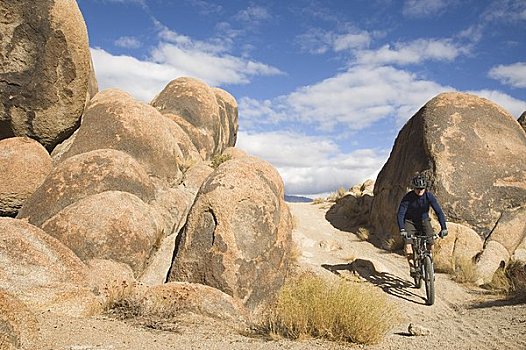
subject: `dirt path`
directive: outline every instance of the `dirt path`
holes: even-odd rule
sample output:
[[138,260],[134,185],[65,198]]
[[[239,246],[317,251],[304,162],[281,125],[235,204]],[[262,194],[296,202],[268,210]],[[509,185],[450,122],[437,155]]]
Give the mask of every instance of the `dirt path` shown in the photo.
[[[435,285],[437,292],[436,300],[433,306],[425,306],[425,289],[415,289],[408,273],[407,263],[404,257],[383,251],[366,242],[361,241],[356,235],[336,229],[328,221],[323,220],[326,210],[323,206],[306,204],[289,204],[297,225],[293,236],[303,253],[300,259],[301,263],[324,274],[331,273],[346,277],[345,274],[357,274],[382,289],[399,307],[403,315],[403,320],[381,344],[367,348],[380,350],[387,349],[397,349],[420,348],[448,350],[453,349],[526,349],[526,305],[501,305],[480,291],[469,290],[454,282],[446,274],[437,274]],[[429,336],[411,337],[408,333],[409,322],[424,328],[430,331]],[[496,305],[485,307],[472,307],[475,305]]]
[[[156,350],[179,349],[235,350],[258,349],[270,350],[281,349],[299,350],[320,349],[366,349],[377,350],[418,348],[447,350],[460,349],[526,349],[526,305],[512,305],[494,306],[488,296],[468,290],[453,282],[445,275],[439,274],[436,279],[437,297],[435,305],[425,306],[425,291],[412,288],[405,259],[399,255],[387,253],[378,249],[366,242],[360,241],[354,234],[337,230],[325,218],[326,208],[317,205],[289,203],[295,222],[293,237],[301,252],[299,259],[301,265],[331,278],[344,277],[352,274],[357,275],[382,289],[400,308],[404,318],[387,337],[383,343],[372,346],[362,346],[354,344],[341,344],[318,340],[295,341],[259,339],[244,336],[220,323],[197,317],[167,322],[153,320],[137,325],[102,317],[83,319],[59,317],[48,313],[39,314],[43,350]],[[416,337],[408,335],[407,330],[409,323],[428,329],[431,335]],[[476,308],[470,306],[485,302],[492,306]]]

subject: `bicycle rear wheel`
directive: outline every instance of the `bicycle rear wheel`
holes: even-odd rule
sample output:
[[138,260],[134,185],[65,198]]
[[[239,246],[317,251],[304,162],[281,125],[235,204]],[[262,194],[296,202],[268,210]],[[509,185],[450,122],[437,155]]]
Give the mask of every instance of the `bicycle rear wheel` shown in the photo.
[[433,263],[430,256],[426,256],[424,259],[424,276],[426,292],[426,298],[427,296],[426,303],[428,305],[433,305],[435,300],[435,291],[434,280],[435,280]]

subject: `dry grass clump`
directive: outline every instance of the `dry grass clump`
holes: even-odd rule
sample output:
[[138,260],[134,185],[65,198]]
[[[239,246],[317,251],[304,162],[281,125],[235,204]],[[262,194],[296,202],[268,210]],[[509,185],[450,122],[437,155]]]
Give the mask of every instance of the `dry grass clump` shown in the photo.
[[344,197],[347,192],[347,191],[344,187],[340,187],[337,191],[337,192],[331,194],[327,197],[327,201],[331,202],[335,202],[340,199]]
[[228,154],[223,154],[219,155],[216,155],[212,157],[211,164],[212,168],[217,169],[219,166],[220,165],[225,162],[232,159],[232,156]]
[[325,198],[317,197],[319,198],[314,198],[311,203],[311,204],[316,205],[321,204],[326,202],[326,199]]
[[454,259],[452,275],[453,275],[453,280],[459,283],[467,284],[471,284],[475,282],[477,278],[476,268],[474,262],[471,258],[467,257],[458,257]]
[[499,268],[495,273],[491,282],[485,285],[486,288],[498,292],[511,296],[519,296],[523,297],[526,296],[526,264],[515,261],[510,263],[504,268]]
[[526,264],[516,261],[511,263],[507,265],[506,273],[510,281],[511,287],[511,292],[516,295],[526,297]]
[[388,331],[392,328],[399,316],[396,309],[381,292],[372,286],[364,284],[350,283],[345,281],[331,282],[310,274],[304,274],[296,278],[290,280],[282,289],[268,316],[264,330],[272,335],[278,335],[294,339],[313,337],[325,338],[330,340],[372,344],[380,342]]
[[370,232],[368,228],[361,226],[363,227],[359,227],[355,234],[361,241],[368,241],[368,240],[370,236]]

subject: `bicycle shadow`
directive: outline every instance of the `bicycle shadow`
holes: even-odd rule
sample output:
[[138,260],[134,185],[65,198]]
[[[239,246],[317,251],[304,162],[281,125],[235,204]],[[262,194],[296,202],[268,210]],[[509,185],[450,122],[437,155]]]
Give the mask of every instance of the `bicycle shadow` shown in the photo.
[[321,266],[331,272],[341,277],[341,271],[346,271],[358,275],[374,285],[379,287],[386,293],[404,300],[421,305],[425,305],[425,298],[409,290],[415,287],[413,283],[386,272],[378,272],[371,261],[363,259],[357,259],[350,263],[333,265],[327,264],[322,264]]

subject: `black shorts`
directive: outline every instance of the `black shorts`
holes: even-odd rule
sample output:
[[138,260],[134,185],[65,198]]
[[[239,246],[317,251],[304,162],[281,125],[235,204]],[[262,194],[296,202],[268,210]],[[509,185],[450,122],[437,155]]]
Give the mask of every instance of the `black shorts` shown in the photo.
[[433,228],[432,228],[430,219],[424,219],[424,220],[417,222],[410,220],[405,220],[405,227],[407,234],[405,241],[406,244],[413,244],[413,241],[412,237],[416,235],[424,236],[428,237],[427,244],[433,244],[433,240],[432,238],[434,234]]

